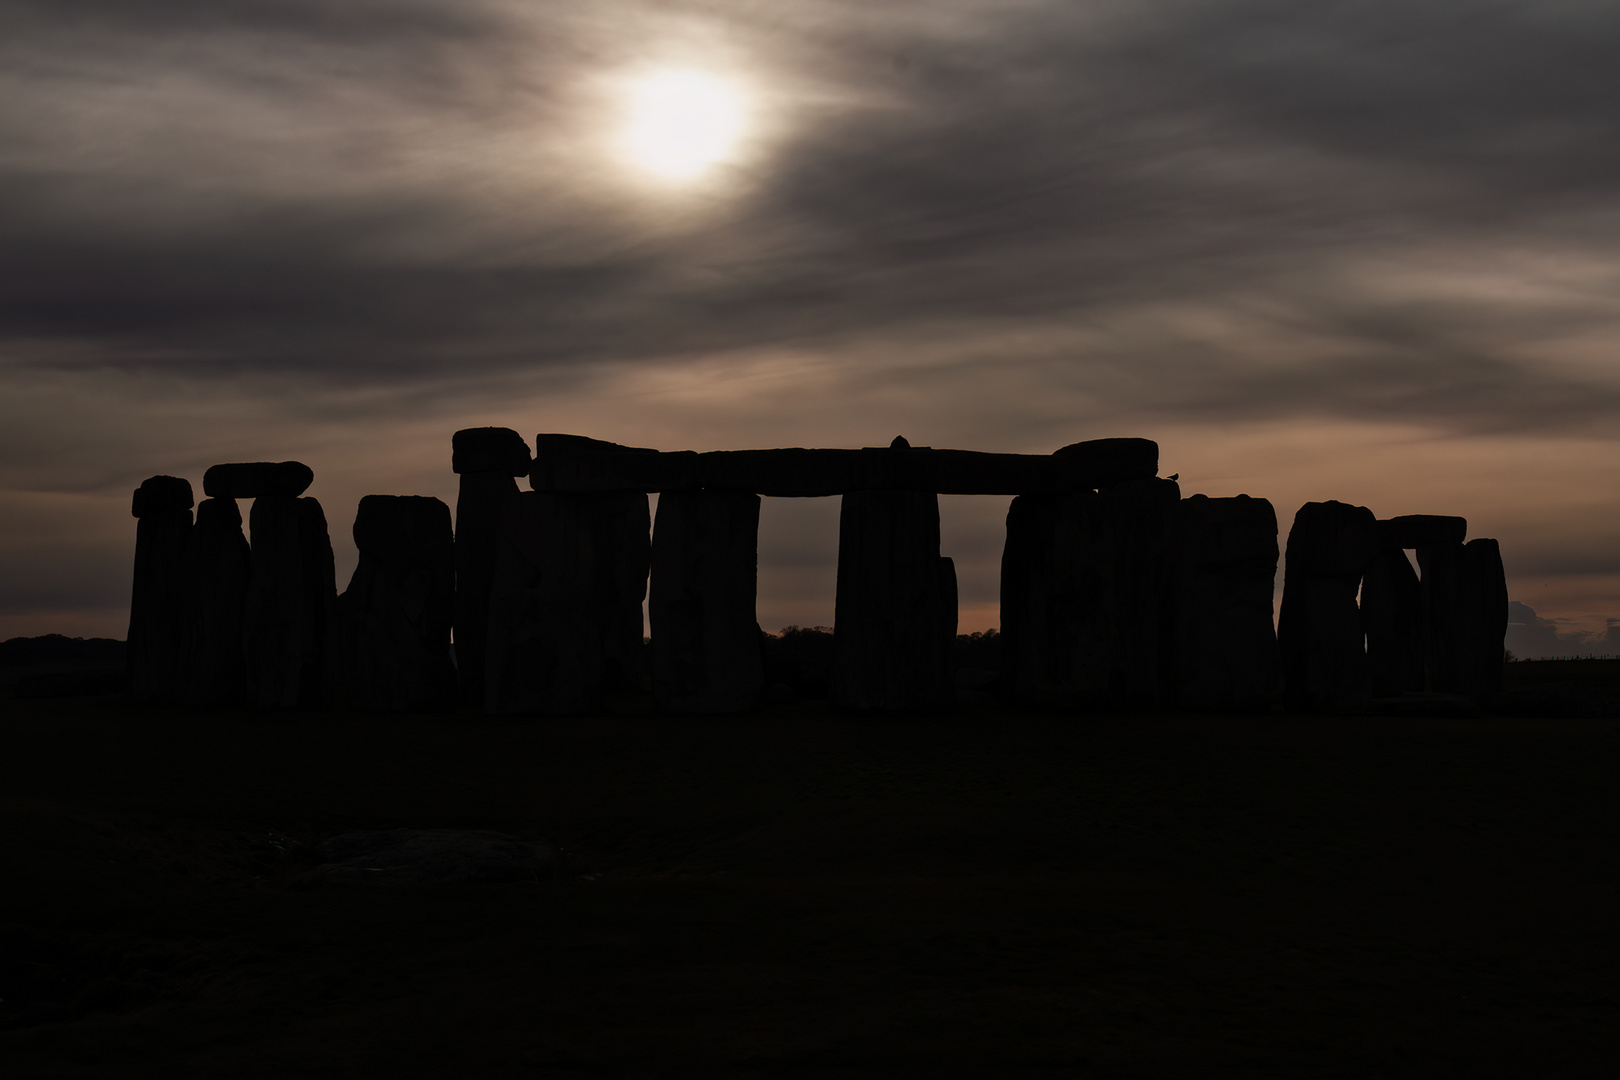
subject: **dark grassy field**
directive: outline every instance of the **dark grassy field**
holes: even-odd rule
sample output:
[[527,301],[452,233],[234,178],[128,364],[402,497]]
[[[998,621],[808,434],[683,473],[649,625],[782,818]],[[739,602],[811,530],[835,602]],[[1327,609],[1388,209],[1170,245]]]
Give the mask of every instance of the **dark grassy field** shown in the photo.
[[[800,704],[741,719],[606,716],[564,720],[135,712],[107,697],[3,702],[4,913],[0,913],[0,1076],[893,1077],[956,1074],[1128,1077],[1610,1077],[1620,1065],[1620,720],[1133,717],[1069,718],[984,710],[937,718],[854,718]],[[400,826],[484,828],[553,840],[569,854],[556,878],[521,885],[287,888],[311,844],[342,831]],[[1532,682],[1550,672],[1522,663],[1511,677]]]

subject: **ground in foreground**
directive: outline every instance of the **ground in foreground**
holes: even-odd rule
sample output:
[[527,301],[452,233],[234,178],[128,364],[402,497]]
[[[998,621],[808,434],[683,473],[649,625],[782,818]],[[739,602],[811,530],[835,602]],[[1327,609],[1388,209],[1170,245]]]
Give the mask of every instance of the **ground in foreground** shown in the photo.
[[[563,720],[134,712],[103,699],[15,702],[7,710],[0,796],[8,853],[0,923],[0,1061],[7,1076],[665,1076],[887,1077],[969,1072],[1024,1076],[1609,1076],[1620,1061],[1620,866],[1616,866],[1620,727],[1612,720],[1122,717],[1080,719],[989,711],[944,718],[844,718],[805,705],[751,718],[592,717]],[[402,826],[476,828],[553,841],[568,853],[557,877],[523,884],[425,888],[287,887],[311,844],[339,832]]]

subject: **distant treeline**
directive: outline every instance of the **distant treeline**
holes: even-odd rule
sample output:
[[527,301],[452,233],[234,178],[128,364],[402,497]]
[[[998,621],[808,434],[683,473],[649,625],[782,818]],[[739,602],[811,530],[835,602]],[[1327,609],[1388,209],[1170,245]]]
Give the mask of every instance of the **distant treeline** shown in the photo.
[[[798,695],[808,697],[825,697],[833,664],[834,636],[832,628],[823,626],[805,627],[790,625],[773,634],[763,633],[767,682],[790,686]],[[977,677],[969,676],[969,682],[976,688],[990,684],[1001,668],[1001,637],[996,629],[956,636],[952,667],[959,673],[971,670]]]
[[0,666],[13,667],[65,664],[80,664],[88,666],[120,666],[124,663],[126,645],[125,641],[105,638],[78,638],[55,634],[33,637],[16,637],[0,642]]
[[0,695],[16,698],[47,698],[88,696],[122,692],[126,683],[124,672],[126,641],[102,638],[73,638],[56,634],[34,637],[19,637],[0,642]]

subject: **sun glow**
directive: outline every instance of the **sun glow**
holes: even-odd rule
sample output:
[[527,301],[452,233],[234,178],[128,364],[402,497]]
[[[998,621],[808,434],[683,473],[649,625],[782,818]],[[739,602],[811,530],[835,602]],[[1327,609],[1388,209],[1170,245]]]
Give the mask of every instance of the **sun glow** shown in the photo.
[[625,131],[624,148],[631,163],[666,180],[683,181],[695,178],[730,157],[742,132],[746,112],[742,95],[734,84],[699,72],[687,70],[664,70],[642,77],[630,85],[629,124]]

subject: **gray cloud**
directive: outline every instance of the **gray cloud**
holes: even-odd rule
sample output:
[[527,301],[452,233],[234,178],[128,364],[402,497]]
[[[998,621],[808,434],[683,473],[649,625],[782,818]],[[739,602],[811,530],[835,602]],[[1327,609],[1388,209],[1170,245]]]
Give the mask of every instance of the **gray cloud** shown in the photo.
[[1594,656],[1612,656],[1620,653],[1620,619],[1609,619],[1604,630],[1586,631],[1569,625],[1569,620],[1541,618],[1529,605],[1513,600],[1509,605],[1509,622],[1505,639],[1505,649],[1517,659],[1524,660]]
[[[566,86],[634,51],[611,38],[612,17],[521,20],[513,6],[412,4],[77,4],[70,31],[54,5],[13,4],[13,55],[117,42],[124,83],[196,81],[149,101],[171,106],[221,91],[197,123],[107,105],[67,112],[79,131],[30,132],[31,84],[62,100],[105,101],[91,69],[37,62],[6,110],[5,127],[44,144],[6,171],[0,273],[11,283],[0,318],[8,337],[98,340],[117,364],[206,361],[197,374],[271,365],[325,379],[408,380],[441,365],[445,342],[465,344],[470,362],[494,367],[717,351],[788,339],[834,348],[853,336],[906,336],[949,315],[981,319],[984,347],[1011,349],[1006,321],[1072,326],[1145,306],[1274,294],[1319,336],[1303,374],[1281,377],[1223,356],[1206,382],[1238,387],[1248,409],[1273,416],[1318,404],[1345,414],[1457,412],[1460,422],[1513,427],[1573,408],[1609,409],[1614,394],[1485,347],[1505,329],[1529,345],[1571,329],[1612,330],[1614,312],[1571,296],[1514,311],[1415,295],[1402,302],[1343,279],[1350,261],[1480,243],[1543,243],[1605,260],[1614,254],[1615,224],[1595,212],[1612,203],[1618,90],[1606,56],[1620,22],[1604,9],[1444,5],[1419,18],[1406,5],[1357,5],[1355,17],[1276,4],[1156,4],[1152,15],[1079,18],[1067,5],[1028,5],[1003,18],[949,6],[920,18],[858,19],[851,5],[815,5],[791,24],[720,4],[688,9],[780,67],[802,96],[839,89],[835,104],[788,103],[795,118],[734,201],[697,222],[651,234],[608,204],[593,224],[566,223],[594,182],[590,165],[543,176],[528,208],[480,197],[478,172],[506,173],[498,153],[518,113],[530,113],[536,140],[570,135]],[[78,168],[122,124],[151,136],[105,172]],[[398,164],[446,144],[469,159],[424,177]],[[1169,398],[1166,409],[1193,414],[1230,407],[1233,391]],[[214,46],[188,71],[163,47],[202,37]],[[470,255],[485,233],[516,250],[491,266]],[[251,173],[279,153],[306,161]],[[618,25],[632,25],[638,7],[612,7]],[[142,210],[173,220],[154,234]],[[127,203],[130,219],[90,211]]]

